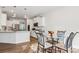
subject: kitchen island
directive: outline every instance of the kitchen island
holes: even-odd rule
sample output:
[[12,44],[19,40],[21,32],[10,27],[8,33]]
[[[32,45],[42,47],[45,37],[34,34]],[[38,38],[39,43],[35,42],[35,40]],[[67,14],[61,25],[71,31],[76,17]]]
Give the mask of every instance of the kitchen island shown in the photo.
[[1,31],[0,34],[0,43],[8,43],[15,44],[20,43],[29,42],[30,40],[30,32],[28,31],[15,31],[17,32],[12,31],[8,31],[4,32],[6,31]]

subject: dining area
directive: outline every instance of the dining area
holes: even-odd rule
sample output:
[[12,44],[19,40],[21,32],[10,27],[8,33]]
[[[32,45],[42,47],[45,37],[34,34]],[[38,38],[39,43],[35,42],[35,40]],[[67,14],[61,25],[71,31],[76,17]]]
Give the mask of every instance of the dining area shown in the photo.
[[[77,40],[76,36],[79,35],[79,32],[70,32],[67,36],[67,31],[63,31],[59,30],[55,33],[54,31],[48,31],[43,27],[41,28],[39,27],[33,30],[35,33],[37,37],[37,42],[36,51],[37,49],[36,53],[78,53],[79,51],[79,49],[78,48],[74,48],[73,45],[75,43],[73,43],[76,38]],[[55,34],[56,34],[56,35],[55,36]]]

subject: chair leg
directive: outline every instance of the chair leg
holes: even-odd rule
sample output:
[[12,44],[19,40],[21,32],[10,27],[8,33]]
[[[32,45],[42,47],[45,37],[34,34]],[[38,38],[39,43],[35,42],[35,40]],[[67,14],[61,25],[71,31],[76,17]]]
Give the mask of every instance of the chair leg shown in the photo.
[[56,52],[56,45],[55,47],[55,54]]
[[52,48],[51,52],[53,53],[54,47],[53,45]]
[[37,52],[38,54],[39,52],[39,45],[38,43]]
[[44,49],[44,53],[46,53],[46,49]]
[[42,50],[43,54],[44,52],[44,47]]
[[61,54],[61,48],[58,48],[58,50]]
[[67,54],[68,52],[68,47],[67,49]]
[[37,47],[37,54],[39,51],[39,47]]
[[61,50],[60,48],[60,52],[61,54]]
[[71,49],[71,54],[73,51],[72,50],[72,46]]

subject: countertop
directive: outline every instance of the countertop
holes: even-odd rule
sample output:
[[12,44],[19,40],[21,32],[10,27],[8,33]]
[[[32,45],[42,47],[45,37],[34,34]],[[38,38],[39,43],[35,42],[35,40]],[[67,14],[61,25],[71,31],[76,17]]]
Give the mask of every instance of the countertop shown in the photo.
[[0,31],[0,33],[11,33],[22,32],[30,32],[28,31]]

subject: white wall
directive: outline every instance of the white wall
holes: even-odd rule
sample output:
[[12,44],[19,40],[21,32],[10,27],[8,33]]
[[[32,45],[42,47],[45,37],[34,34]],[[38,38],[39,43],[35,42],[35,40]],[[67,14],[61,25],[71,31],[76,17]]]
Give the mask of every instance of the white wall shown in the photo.
[[[66,30],[68,32],[74,31],[74,32],[78,31],[79,33],[79,7],[75,7],[77,6],[73,7],[64,7],[60,9],[58,9],[54,11],[50,12],[46,14],[44,14],[45,18],[45,23],[48,30],[56,31],[59,30]],[[75,47],[79,48],[79,41],[77,38],[74,44],[74,48]],[[75,43],[78,42],[77,44]]]

